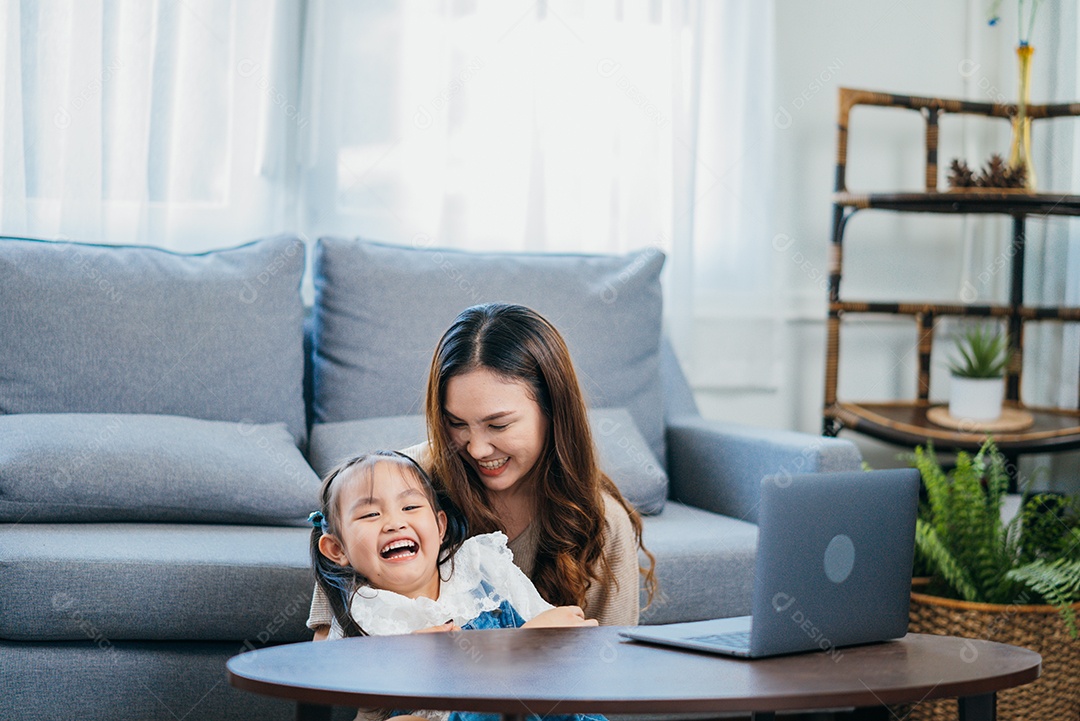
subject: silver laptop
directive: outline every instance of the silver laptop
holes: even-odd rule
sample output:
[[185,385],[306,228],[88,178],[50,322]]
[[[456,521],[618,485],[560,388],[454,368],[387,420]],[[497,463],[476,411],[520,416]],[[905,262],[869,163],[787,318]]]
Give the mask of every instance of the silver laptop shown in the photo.
[[630,639],[728,655],[753,658],[808,651],[822,651],[839,660],[841,647],[899,638],[907,634],[919,477],[915,468],[861,472],[768,476],[761,481],[758,540],[751,616],[631,628],[621,634]]

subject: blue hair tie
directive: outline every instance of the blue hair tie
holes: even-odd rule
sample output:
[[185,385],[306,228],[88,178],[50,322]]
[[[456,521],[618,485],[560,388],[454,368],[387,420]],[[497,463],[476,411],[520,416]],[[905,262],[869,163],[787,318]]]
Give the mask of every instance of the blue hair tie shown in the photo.
[[325,518],[321,511],[315,511],[308,515],[308,520],[314,528],[323,529]]

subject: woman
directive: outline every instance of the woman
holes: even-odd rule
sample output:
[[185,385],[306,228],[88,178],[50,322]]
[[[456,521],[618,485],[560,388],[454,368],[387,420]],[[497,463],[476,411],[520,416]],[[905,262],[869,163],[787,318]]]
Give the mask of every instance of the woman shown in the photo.
[[[655,589],[654,558],[641,544],[641,520],[598,465],[584,402],[568,350],[559,332],[539,314],[523,306],[492,302],[464,310],[441,338],[430,368],[426,404],[429,442],[406,450],[425,468],[466,516],[470,535],[500,531],[506,534],[515,560],[547,602],[557,606],[576,605],[602,625],[636,625],[639,611],[638,575],[644,573],[650,600]],[[326,598],[316,590],[308,625],[323,639],[332,617]],[[650,559],[647,570],[638,567],[638,548]]]

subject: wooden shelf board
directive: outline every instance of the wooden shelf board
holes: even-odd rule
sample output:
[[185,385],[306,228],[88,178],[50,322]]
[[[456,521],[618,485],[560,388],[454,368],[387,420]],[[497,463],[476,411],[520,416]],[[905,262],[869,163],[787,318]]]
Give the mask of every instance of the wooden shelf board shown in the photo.
[[993,436],[1000,449],[1006,452],[1023,453],[1046,452],[1080,448],[1080,411],[1075,411],[1017,406],[1031,413],[1035,420],[1033,427],[1021,432],[988,434],[978,432],[964,433],[939,426],[926,419],[927,410],[937,404],[920,401],[904,402],[839,402],[825,411],[825,416],[840,421],[844,427],[894,443],[912,446],[932,441],[939,448],[977,450],[989,435]]
[[833,194],[833,202],[837,205],[859,209],[871,208],[915,212],[954,213],[981,213],[1049,215],[1080,215],[1080,195],[1053,193],[1025,193],[993,191],[964,192],[858,193],[843,191]]
[[[996,304],[970,304],[939,302],[909,301],[869,301],[848,299],[829,303],[829,310],[834,312],[902,315],[914,315],[932,312],[937,315],[988,317],[1006,318],[1012,315],[1014,310],[1011,306]],[[1080,321],[1080,307],[1062,306],[1036,306],[1022,305],[1016,307],[1015,312],[1019,317],[1027,321]]]

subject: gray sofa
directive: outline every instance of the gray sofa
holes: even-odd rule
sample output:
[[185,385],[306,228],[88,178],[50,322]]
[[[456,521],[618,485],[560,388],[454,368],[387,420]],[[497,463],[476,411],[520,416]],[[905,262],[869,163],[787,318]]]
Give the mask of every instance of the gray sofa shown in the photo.
[[[656,555],[661,593],[641,617],[648,624],[748,613],[754,548],[756,490],[762,474],[857,469],[860,455],[847,441],[707,421],[700,416],[675,356],[661,334],[660,254],[650,251],[622,256],[487,254],[389,246],[327,237],[308,249],[296,238],[281,236],[222,251],[187,256],[153,249],[0,238],[0,719],[286,719],[294,714],[290,704],[233,690],[224,679],[225,659],[255,647],[310,639],[304,626],[312,589],[304,518],[315,500],[319,472],[344,453],[376,446],[402,446],[422,440],[421,400],[429,357],[440,333],[463,307],[493,299],[526,303],[548,316],[565,335],[593,410],[592,423],[606,468],[643,514],[647,547]],[[316,290],[314,307],[305,309],[299,292],[308,254]]]

